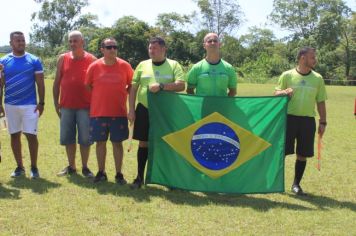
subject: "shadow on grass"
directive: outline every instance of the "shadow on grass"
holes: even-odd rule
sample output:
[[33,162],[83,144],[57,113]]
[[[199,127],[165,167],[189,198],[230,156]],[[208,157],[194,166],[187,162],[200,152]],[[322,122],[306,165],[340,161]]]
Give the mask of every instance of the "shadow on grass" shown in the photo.
[[307,202],[313,205],[319,209],[317,210],[328,210],[331,208],[342,208],[351,210],[355,212],[356,212],[356,204],[352,202],[346,201],[340,201],[333,199],[329,197],[316,195],[308,193],[308,195],[306,196],[297,196],[293,194],[288,194],[292,197],[302,201]]
[[0,199],[20,199],[19,195],[20,193],[20,191],[16,189],[7,188],[3,186],[2,185],[0,182]]
[[127,185],[121,186],[113,182],[109,182],[93,183],[92,180],[83,177],[79,175],[73,175],[68,178],[69,182],[73,183],[81,187],[92,189],[96,189],[99,194],[105,195],[109,194],[117,196],[134,198],[133,199],[138,202],[149,202],[152,198],[159,197],[178,205],[183,205],[201,206],[213,204],[217,205],[221,205],[241,207],[249,207],[262,212],[275,208],[282,208],[294,210],[313,210],[313,209],[300,205],[284,202],[279,202],[263,198],[249,195],[235,194],[223,194],[207,193],[205,194],[186,191],[177,189],[171,190],[165,187],[156,185],[147,185],[140,189],[131,189],[129,184]]
[[[201,206],[213,204],[240,207],[248,207],[261,212],[276,208],[282,208],[292,210],[306,210],[311,211],[316,210],[315,208],[307,207],[300,204],[296,204],[288,202],[284,202],[268,199],[269,194],[265,195],[261,194],[254,195],[250,194],[230,194],[208,193],[199,193],[176,189],[174,190],[170,190],[165,187],[157,185],[147,185],[140,189],[132,190],[129,184],[122,186],[117,184],[111,179],[107,182],[93,183],[93,179],[88,179],[80,175],[74,175],[67,177],[68,181],[81,187],[91,189],[96,189],[99,194],[108,195],[108,194],[125,197],[130,197],[139,202],[148,202],[152,200],[150,198],[159,197],[176,204],[181,205],[185,204],[195,206]],[[307,202],[317,207],[317,210],[328,210],[328,208],[346,208],[355,211],[356,207],[355,203],[338,201],[334,199],[327,197],[313,195],[309,195],[305,197],[300,197],[287,193],[274,193],[284,196],[295,198],[303,202]]]
[[[271,209],[278,208],[293,210],[312,210],[311,208],[296,204],[285,202],[274,201],[267,198],[260,197],[266,195],[232,194],[206,193],[202,195],[194,195],[194,197],[188,197],[184,194],[185,192],[180,190],[176,190],[171,193],[166,195],[166,199],[177,204],[187,204],[196,206],[205,205],[216,205],[237,207],[250,208],[261,212],[265,212]],[[182,193],[182,195],[176,195],[175,192],[178,191]]]
[[10,185],[13,187],[21,189],[31,189],[33,193],[42,194],[47,193],[49,189],[53,188],[57,188],[61,186],[61,184],[57,183],[51,182],[42,178],[34,179],[24,178],[20,177],[22,178],[16,178],[8,182],[8,185]]
[[138,190],[132,190],[130,187],[130,183],[122,186],[114,182],[113,176],[108,182],[93,183],[93,178],[86,178],[80,175],[72,175],[67,177],[68,181],[81,187],[91,189],[96,189],[98,193],[104,195],[111,194],[117,196],[131,197],[132,198],[139,202],[143,202],[145,201],[149,202],[152,196],[162,196],[167,192],[162,189],[146,187],[146,188]]

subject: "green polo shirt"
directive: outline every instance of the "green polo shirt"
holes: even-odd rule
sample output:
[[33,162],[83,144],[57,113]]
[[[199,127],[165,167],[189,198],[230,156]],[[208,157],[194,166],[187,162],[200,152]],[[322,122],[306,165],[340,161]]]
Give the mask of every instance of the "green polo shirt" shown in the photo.
[[196,95],[209,96],[227,96],[228,94],[227,89],[235,89],[237,86],[237,76],[235,71],[231,64],[227,63],[222,58],[218,64],[212,64],[208,63],[205,59],[203,59],[192,67],[188,74],[188,78],[187,80],[188,84],[188,88],[196,88]]
[[288,104],[288,114],[298,116],[304,116],[313,117],[316,115],[315,108],[316,103],[324,101],[327,99],[326,89],[325,88],[324,81],[321,75],[313,71],[306,75],[299,74],[296,69],[292,69],[283,73],[280,77],[276,90],[283,90],[287,88],[293,88],[293,94]]
[[148,107],[147,96],[148,89],[149,85],[156,82],[165,84],[174,82],[178,80],[184,81],[184,73],[180,64],[176,60],[171,60],[167,58],[165,62],[161,65],[157,66],[153,64],[151,59],[140,62],[136,68],[133,76],[132,85],[139,85],[138,93],[137,98],[138,96],[138,102],[143,104],[146,108]]

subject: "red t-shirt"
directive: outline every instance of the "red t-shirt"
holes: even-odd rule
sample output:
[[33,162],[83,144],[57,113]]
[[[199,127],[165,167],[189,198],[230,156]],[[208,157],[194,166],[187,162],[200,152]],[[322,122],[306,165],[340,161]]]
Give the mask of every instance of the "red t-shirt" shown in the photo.
[[90,106],[90,101],[91,93],[86,89],[85,84],[85,77],[87,69],[92,62],[95,58],[92,54],[85,52],[83,58],[79,59],[74,59],[72,55],[72,51],[64,54],[63,62],[61,70],[60,91],[60,107],[74,109],[88,109]]
[[127,90],[130,85],[131,87],[131,82],[133,74],[133,70],[130,64],[122,59],[118,58],[116,63],[112,65],[105,65],[102,57],[89,66],[86,76],[86,84],[92,87],[92,93],[90,111],[90,117],[127,117],[127,111],[126,105],[127,97]]

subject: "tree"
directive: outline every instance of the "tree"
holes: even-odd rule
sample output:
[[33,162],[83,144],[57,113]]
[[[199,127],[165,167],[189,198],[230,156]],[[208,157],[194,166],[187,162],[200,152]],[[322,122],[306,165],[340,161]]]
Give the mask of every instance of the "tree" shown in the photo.
[[150,36],[150,28],[148,24],[132,16],[124,16],[116,21],[116,23],[112,26],[111,35],[117,40],[118,50],[118,54],[127,61],[135,68],[138,63],[143,60],[148,58],[148,51],[147,47]]
[[240,70],[244,76],[257,82],[262,82],[275,76],[279,76],[283,71],[290,68],[290,64],[288,60],[288,50],[286,45],[278,41],[275,37],[272,31],[268,29],[255,27],[250,27],[248,33],[240,37],[240,42],[243,47],[243,63],[240,68]]
[[[318,48],[319,65],[325,78],[336,78],[341,76],[334,76],[340,74],[340,67],[344,67],[344,71],[343,76],[348,77],[351,66],[350,30],[349,23],[352,10],[341,0],[274,0],[273,5],[273,11],[270,15],[272,20],[283,28],[292,31],[293,41],[299,41],[298,46],[313,46]],[[340,45],[342,45],[344,52],[340,51]],[[304,43],[304,45],[299,44]]]
[[189,23],[191,23],[190,19],[191,17],[187,15],[181,15],[177,13],[173,12],[171,13],[163,13],[158,15],[156,22],[156,26],[162,30],[165,34],[170,34],[168,33],[176,31],[180,28],[178,27],[182,27]]
[[240,26],[242,17],[241,7],[236,0],[195,0],[195,1],[200,9],[205,27],[211,32],[215,32],[220,36],[226,34],[230,34],[234,30]]
[[150,31],[155,35],[159,35],[165,38],[165,40],[168,46],[167,55],[168,57],[173,58],[178,61],[183,65],[186,66],[201,59],[199,54],[200,50],[198,47],[202,46],[196,44],[194,35],[184,29],[188,28],[187,25],[191,23],[191,16],[178,14],[174,12],[171,13],[164,13],[158,15],[156,23],[156,27]]
[[97,20],[97,16],[90,14],[81,15],[81,12],[84,7],[88,6],[88,0],[33,0],[41,5],[41,9],[39,11],[32,14],[31,21],[35,22],[32,27],[32,33],[30,34],[31,42],[41,46],[54,48],[62,44],[65,36],[69,31],[83,27],[95,27],[95,20]]
[[344,26],[341,31],[341,36],[340,47],[344,53],[342,54],[341,58],[345,65],[345,74],[348,80],[349,79],[356,79],[356,13],[354,12],[353,11],[352,18],[345,21],[344,22],[343,26]]
[[341,23],[341,18],[346,17],[350,15],[351,9],[347,7],[344,1],[340,0],[274,0],[272,13],[270,15],[271,20],[282,28],[286,29],[295,33],[293,33],[295,37],[306,39],[313,35],[320,34],[328,35],[328,37],[339,36],[339,27]]
[[317,10],[313,0],[307,0],[303,1],[297,0],[273,0],[273,9],[270,15],[271,20],[278,24],[283,28],[293,32],[299,37],[308,38],[311,33],[315,28],[317,21]]
[[244,45],[247,50],[247,51],[245,56],[250,60],[256,60],[260,55],[260,54],[264,53],[271,56],[273,53],[273,49],[276,39],[272,31],[268,29],[260,28],[259,28],[255,26],[250,28],[249,29],[248,34],[243,35],[239,38],[243,46]]
[[234,66],[241,66],[244,60],[246,54],[246,50],[243,47],[239,39],[236,38],[228,35],[226,35],[223,39],[221,50],[222,57],[227,61]]
[[167,38],[168,47],[167,56],[171,58],[173,58],[178,61],[183,65],[186,66],[192,63],[199,61],[201,58],[200,54],[195,53],[200,50],[196,48],[202,45],[197,45],[194,41],[194,36],[190,33],[186,31],[175,31],[177,32],[172,32]]

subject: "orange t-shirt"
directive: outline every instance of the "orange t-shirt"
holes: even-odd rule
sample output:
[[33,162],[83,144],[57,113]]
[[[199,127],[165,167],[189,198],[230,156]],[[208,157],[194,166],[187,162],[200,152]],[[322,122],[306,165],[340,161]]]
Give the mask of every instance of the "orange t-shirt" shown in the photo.
[[90,106],[90,93],[85,87],[85,77],[87,69],[92,62],[95,58],[92,54],[85,52],[83,58],[79,59],[73,59],[72,53],[70,52],[64,54],[63,62],[61,70],[60,93],[60,107],[74,109],[88,109]]
[[127,117],[127,111],[126,105],[127,97],[127,90],[130,85],[131,87],[131,82],[133,74],[133,70],[130,64],[122,59],[118,58],[116,63],[112,65],[108,65],[104,64],[103,57],[90,65],[86,75],[86,84],[92,87],[92,91],[90,111],[90,117]]

